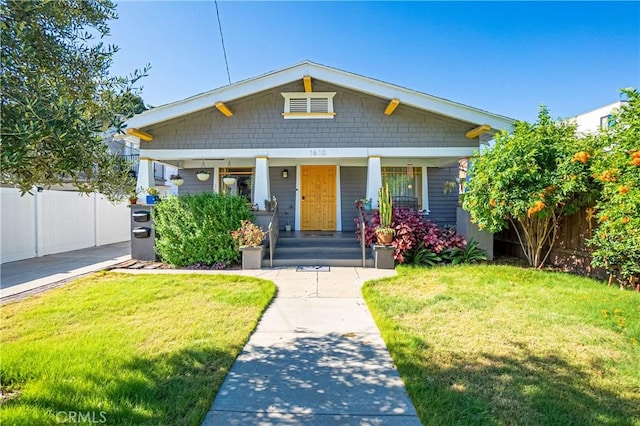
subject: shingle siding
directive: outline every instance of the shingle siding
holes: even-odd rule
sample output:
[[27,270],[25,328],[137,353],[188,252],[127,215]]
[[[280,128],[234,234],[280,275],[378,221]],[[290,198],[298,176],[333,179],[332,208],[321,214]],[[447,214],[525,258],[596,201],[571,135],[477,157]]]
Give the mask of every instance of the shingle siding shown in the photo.
[[208,109],[146,129],[155,137],[151,143],[141,142],[141,149],[183,149],[282,148],[383,147],[444,147],[448,146],[477,147],[477,140],[469,140],[463,136],[472,126],[467,123],[400,104],[391,117],[383,114],[388,100],[314,80],[314,91],[335,91],[334,108],[336,115],[333,119],[283,119],[284,101],[281,92],[303,91],[302,82],[297,82],[225,103],[235,114],[227,118],[214,108]]
[[180,175],[184,178],[184,182],[178,189],[178,194],[197,194],[205,192],[213,192],[213,182],[216,177],[214,174],[214,169],[204,169],[210,173],[210,178],[206,181],[203,182],[197,179],[196,173],[202,169],[180,169]]
[[[278,217],[280,230],[284,230],[287,222],[294,228],[295,222],[295,209],[296,187],[296,167],[292,165],[289,167],[269,167],[270,188],[272,196],[276,196],[278,203]],[[288,178],[282,178],[281,173],[284,168],[288,168]],[[260,203],[261,209],[264,201]]]
[[342,209],[341,213],[342,229],[344,232],[356,230],[356,225],[354,219],[357,215],[357,211],[355,208],[355,200],[364,198],[366,189],[366,181],[367,167],[340,167],[340,177],[341,203]]
[[447,225],[456,225],[456,211],[459,191],[455,190],[447,194],[444,193],[444,183],[447,181],[454,181],[458,174],[458,166],[443,168],[427,168],[428,183],[429,203],[430,214],[427,219],[442,226]]

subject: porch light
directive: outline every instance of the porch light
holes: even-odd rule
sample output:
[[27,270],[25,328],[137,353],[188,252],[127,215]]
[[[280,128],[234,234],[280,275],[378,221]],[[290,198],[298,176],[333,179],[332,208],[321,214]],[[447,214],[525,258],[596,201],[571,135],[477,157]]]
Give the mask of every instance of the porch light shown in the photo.
[[202,168],[201,170],[197,172],[196,177],[197,175],[198,180],[203,181],[203,182],[208,180],[210,176],[210,173],[205,170],[204,169],[205,165],[204,164],[204,159],[201,166]]
[[288,178],[288,169],[283,169],[282,172],[282,178]]

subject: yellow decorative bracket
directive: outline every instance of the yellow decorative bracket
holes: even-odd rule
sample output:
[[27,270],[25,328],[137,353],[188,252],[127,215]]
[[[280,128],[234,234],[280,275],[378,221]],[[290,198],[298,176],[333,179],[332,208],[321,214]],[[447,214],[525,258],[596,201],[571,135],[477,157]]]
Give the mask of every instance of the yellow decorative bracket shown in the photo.
[[385,115],[391,115],[395,110],[400,103],[400,100],[396,98],[392,99],[391,99],[384,112]]
[[231,117],[233,114],[233,113],[223,102],[219,101],[215,103],[215,107],[223,114],[227,117]]
[[309,93],[312,92],[312,84],[311,77],[309,76],[304,76],[303,79],[304,86],[305,92]]
[[467,132],[465,135],[467,138],[472,139],[481,135],[487,132],[491,129],[490,125],[485,124],[477,127]]
[[153,141],[153,135],[135,128],[129,128],[127,129],[126,130],[126,134],[129,135],[137,137],[142,140],[148,142],[149,142]]

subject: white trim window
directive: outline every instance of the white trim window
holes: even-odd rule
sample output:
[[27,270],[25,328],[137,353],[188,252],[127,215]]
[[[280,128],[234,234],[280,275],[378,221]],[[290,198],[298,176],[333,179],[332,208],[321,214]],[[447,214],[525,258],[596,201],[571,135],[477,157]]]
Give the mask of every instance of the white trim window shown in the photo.
[[333,98],[337,92],[290,92],[281,94],[285,99],[283,117],[286,119],[333,119],[335,115],[333,104]]
[[404,167],[382,167],[382,184],[388,186],[395,207],[410,207],[419,209],[428,208],[428,206],[424,206],[423,199],[423,168],[419,166],[409,168]]

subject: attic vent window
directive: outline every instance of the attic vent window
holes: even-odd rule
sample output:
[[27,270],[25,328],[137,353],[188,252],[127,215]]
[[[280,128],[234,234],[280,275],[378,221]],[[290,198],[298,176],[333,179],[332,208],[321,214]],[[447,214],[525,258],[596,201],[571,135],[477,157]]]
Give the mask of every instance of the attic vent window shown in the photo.
[[335,115],[333,108],[333,98],[337,92],[296,92],[292,93],[281,93],[285,100],[283,117],[286,119],[309,119],[324,118],[332,119]]

